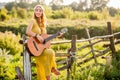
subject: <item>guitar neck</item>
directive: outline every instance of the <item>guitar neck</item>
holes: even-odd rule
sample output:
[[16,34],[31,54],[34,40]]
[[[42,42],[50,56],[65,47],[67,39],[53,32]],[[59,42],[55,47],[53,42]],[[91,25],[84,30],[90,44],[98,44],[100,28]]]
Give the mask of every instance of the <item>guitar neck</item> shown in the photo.
[[58,33],[54,34],[49,37],[45,39],[43,43],[45,43],[51,40],[59,35],[59,31]]

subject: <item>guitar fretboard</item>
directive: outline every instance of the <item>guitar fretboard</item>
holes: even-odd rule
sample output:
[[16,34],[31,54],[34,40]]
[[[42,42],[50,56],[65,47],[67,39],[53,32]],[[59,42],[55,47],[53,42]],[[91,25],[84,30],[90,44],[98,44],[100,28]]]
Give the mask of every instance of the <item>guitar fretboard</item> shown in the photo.
[[43,44],[44,44],[54,38],[58,36],[59,35],[59,31],[58,33],[52,35],[44,40]]

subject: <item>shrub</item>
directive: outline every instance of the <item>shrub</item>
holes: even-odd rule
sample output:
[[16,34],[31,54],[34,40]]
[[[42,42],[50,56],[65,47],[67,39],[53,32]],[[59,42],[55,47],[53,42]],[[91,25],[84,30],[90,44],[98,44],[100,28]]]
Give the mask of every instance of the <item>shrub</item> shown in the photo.
[[61,18],[65,18],[64,15],[63,16],[59,10],[56,10],[56,12],[55,10],[51,16],[51,18],[56,19]]
[[6,49],[11,52],[8,53],[12,55],[18,54],[21,54],[22,50],[22,45],[19,44],[20,36],[21,35],[16,36],[16,35],[10,32],[6,32],[4,33],[0,33],[0,48],[2,49]]
[[99,16],[100,16],[98,12],[94,11],[90,12],[89,11],[88,18],[91,20],[99,20]]
[[3,21],[7,19],[7,15],[6,14],[2,14],[1,12],[0,17],[2,22]]
[[9,16],[7,14],[8,10],[7,12],[6,8],[2,7],[1,11],[0,12],[0,20],[5,21],[3,20],[9,19]]
[[83,19],[88,18],[87,15],[88,15],[87,12],[81,12],[75,11],[74,14],[73,14],[71,19]]
[[[7,54],[10,52],[5,49],[2,50],[0,47],[0,78],[1,80],[5,80],[13,78],[13,74],[12,76],[13,73],[9,71],[11,70],[7,69],[10,67],[10,59],[11,61],[13,57],[10,55]],[[9,66],[9,67],[8,68],[8,66]]]
[[13,6],[14,8],[16,6],[14,2],[10,2],[6,4],[5,7],[8,11],[11,11]]
[[109,16],[109,12],[107,8],[103,8],[102,11],[101,15],[102,19],[106,19],[105,20],[109,18],[110,14]]
[[45,6],[44,9],[45,7],[45,13],[47,18],[50,18],[52,14],[52,8],[50,7]]
[[5,49],[1,49],[0,47],[0,80],[14,80],[16,75],[15,69],[16,68],[14,67],[19,65],[19,67],[22,67],[21,62],[21,60],[20,55],[14,55],[14,56],[9,54],[10,51]]
[[62,8],[61,12],[65,19],[66,18],[71,19],[71,18],[73,14],[73,12],[72,8],[68,7],[63,7],[65,8]]
[[17,13],[19,18],[27,18],[27,13],[26,9],[20,8],[18,6],[17,11]]
[[16,18],[17,16],[17,11],[15,7],[12,7],[11,13],[12,17]]

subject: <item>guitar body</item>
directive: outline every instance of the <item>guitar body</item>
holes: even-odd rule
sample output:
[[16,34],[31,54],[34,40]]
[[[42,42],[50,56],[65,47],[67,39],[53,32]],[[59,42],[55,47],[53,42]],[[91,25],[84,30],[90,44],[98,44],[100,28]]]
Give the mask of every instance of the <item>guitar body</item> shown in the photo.
[[[43,51],[45,48],[49,48],[50,46],[50,41],[49,41],[44,44],[39,42],[38,39],[37,39],[34,37],[30,37],[27,41],[27,46],[32,55],[37,56],[41,55]],[[42,39],[45,39],[50,36],[47,34],[43,34],[40,36],[44,38]]]
[[43,51],[45,48],[49,48],[50,46],[50,40],[58,36],[59,35],[61,34],[59,33],[63,33],[67,32],[67,28],[64,28],[60,31],[62,32],[57,32],[57,33],[50,36],[47,34],[42,34],[41,36],[44,40],[43,44],[42,42],[41,44],[40,42],[37,38],[33,37],[30,37],[27,41],[27,46],[32,55],[37,56],[41,55]]

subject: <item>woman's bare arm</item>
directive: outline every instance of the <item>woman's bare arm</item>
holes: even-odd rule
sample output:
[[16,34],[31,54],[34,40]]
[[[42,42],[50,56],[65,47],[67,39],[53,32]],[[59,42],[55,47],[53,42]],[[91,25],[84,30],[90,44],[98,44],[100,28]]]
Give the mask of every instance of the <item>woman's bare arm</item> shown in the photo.
[[27,28],[26,33],[29,37],[35,37],[42,43],[44,41],[42,37],[39,35],[38,35],[30,30],[32,30],[33,23],[32,20]]
[[36,33],[35,33],[30,30],[32,30],[33,22],[34,21],[31,21],[26,30],[26,33],[29,37],[36,36]]

